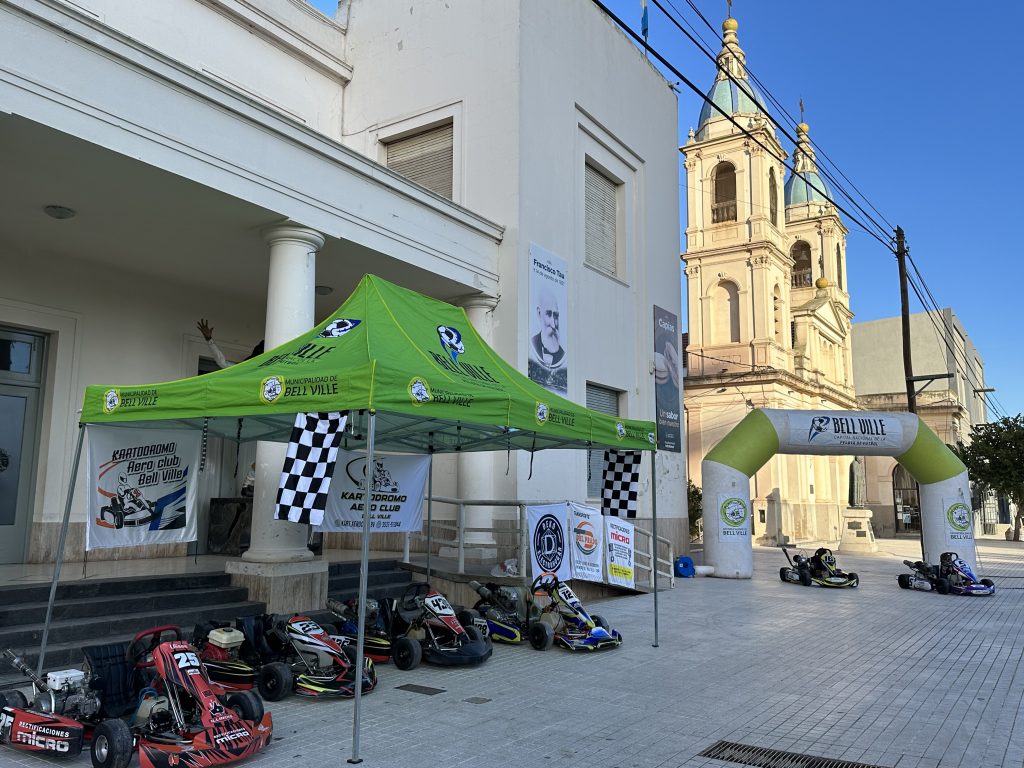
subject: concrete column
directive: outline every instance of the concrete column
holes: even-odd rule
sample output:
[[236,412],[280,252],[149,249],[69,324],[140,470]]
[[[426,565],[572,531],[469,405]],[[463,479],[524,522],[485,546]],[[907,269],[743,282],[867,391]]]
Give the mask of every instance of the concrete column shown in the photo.
[[[459,454],[457,461],[457,497],[464,499],[491,499],[494,495],[494,453],[488,451]],[[497,304],[496,298],[478,294],[458,299],[458,304],[464,308],[473,327],[486,343],[490,344],[493,338],[492,325],[493,311]],[[497,557],[496,543],[492,534],[485,532],[469,532],[464,536],[466,562],[494,562]],[[465,527],[492,527],[494,509],[490,507],[467,507],[465,513]]]
[[[313,562],[313,554],[307,549],[308,526],[274,519],[276,496],[286,450],[284,443],[258,442],[256,456],[256,478],[250,544],[241,561],[229,561],[227,567],[233,582],[248,587],[251,599],[267,602],[269,612],[298,611],[321,607],[326,597],[327,563]],[[262,233],[270,248],[270,259],[265,330],[265,348],[269,350],[309,330],[314,324],[315,257],[325,238],[320,233],[293,223],[285,223],[265,229]]]

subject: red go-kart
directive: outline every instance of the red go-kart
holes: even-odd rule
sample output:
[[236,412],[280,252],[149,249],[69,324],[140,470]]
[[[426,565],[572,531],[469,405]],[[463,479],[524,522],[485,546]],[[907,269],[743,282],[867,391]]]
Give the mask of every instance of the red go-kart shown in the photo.
[[226,693],[223,688],[210,682],[193,646],[182,639],[178,627],[158,627],[140,632],[132,641],[83,648],[86,669],[53,672],[41,679],[9,650],[5,653],[15,666],[32,679],[36,693],[31,704],[18,690],[0,693],[0,742],[33,752],[70,757],[79,754],[85,742],[90,742],[93,768],[126,768],[136,750],[141,768],[198,768],[231,763],[257,753],[268,744],[272,731],[272,719],[252,692]]

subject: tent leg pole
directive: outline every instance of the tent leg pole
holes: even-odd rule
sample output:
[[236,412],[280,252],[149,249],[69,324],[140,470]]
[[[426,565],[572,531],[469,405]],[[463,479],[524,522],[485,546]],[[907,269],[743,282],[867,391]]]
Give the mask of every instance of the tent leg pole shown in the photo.
[[433,453],[430,453],[430,457],[428,473],[428,488],[427,511],[427,540],[426,563],[426,580],[429,585],[431,572],[432,534],[432,481],[433,459]]
[[659,647],[658,626],[658,545],[657,522],[657,500],[656,451],[652,451],[651,455],[652,519],[652,577],[654,600],[654,638],[653,647]]
[[67,495],[55,560],[54,571],[48,601],[37,666],[37,675],[42,676],[43,669],[53,608],[63,560],[70,514],[84,436],[84,427],[80,424]]
[[351,764],[357,764],[363,762],[359,756],[360,740],[361,696],[364,668],[364,651],[365,609],[368,580],[368,562],[370,527],[370,499],[374,462],[375,420],[375,412],[370,410],[367,444],[367,470],[363,496],[363,533],[358,601],[358,623],[356,655],[357,681],[355,686],[352,747],[352,756],[346,761]]

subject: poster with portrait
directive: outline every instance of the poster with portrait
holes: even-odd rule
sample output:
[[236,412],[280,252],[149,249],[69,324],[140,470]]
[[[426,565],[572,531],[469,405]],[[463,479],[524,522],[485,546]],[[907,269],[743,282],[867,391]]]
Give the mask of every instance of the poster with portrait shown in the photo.
[[673,452],[681,452],[680,387],[679,349],[681,340],[677,315],[654,305],[654,362],[657,438],[658,449]]
[[529,249],[530,267],[530,302],[529,307],[530,327],[528,374],[530,379],[551,391],[563,396],[567,396],[568,386],[567,350],[568,338],[566,323],[568,290],[567,285],[567,268],[565,260],[531,242]]
[[202,433],[196,430],[172,430],[88,425],[87,430],[89,447],[87,458],[88,515],[86,527],[86,550],[152,544],[168,544],[194,541],[197,537],[196,506],[201,439]]

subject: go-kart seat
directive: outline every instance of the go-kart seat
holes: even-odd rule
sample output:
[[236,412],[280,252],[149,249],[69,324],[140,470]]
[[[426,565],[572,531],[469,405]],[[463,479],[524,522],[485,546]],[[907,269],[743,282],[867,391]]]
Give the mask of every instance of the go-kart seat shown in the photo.
[[266,633],[273,625],[271,617],[264,616],[248,616],[236,618],[236,626],[242,632],[247,648],[243,647],[246,655],[256,655],[262,660],[273,658],[276,654],[267,641]]
[[106,717],[115,718],[123,717],[133,712],[137,706],[136,691],[137,670],[127,657],[129,643],[126,641],[117,643],[89,646],[82,649],[93,675],[91,687],[99,693],[103,712]]

